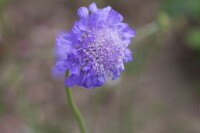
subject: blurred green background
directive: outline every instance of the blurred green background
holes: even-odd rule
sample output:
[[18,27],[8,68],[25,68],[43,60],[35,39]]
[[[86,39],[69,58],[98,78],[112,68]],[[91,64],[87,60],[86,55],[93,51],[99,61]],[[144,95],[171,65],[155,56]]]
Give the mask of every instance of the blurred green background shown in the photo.
[[[126,68],[120,79],[107,83],[104,87],[93,89],[86,89],[79,87],[73,87],[75,99],[85,119],[89,133],[200,133],[200,25],[200,0],[96,0],[98,7],[103,7],[109,5],[122,14],[125,22],[135,29],[137,33],[130,46],[133,52],[134,61],[125,65]],[[56,33],[63,29],[68,30],[72,27],[73,23],[77,18],[76,10],[81,6],[87,6],[93,1],[89,0],[0,0],[0,133],[79,133],[78,127],[66,100],[63,79],[55,79],[51,74],[51,70],[54,63],[54,58],[53,51]]]

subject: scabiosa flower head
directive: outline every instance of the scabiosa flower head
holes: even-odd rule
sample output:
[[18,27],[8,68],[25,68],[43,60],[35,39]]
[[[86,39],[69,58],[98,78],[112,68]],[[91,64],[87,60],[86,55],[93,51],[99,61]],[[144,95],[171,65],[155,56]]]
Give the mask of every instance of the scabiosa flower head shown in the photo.
[[69,76],[65,80],[65,85],[70,86],[76,85],[83,86],[87,88],[96,87],[102,86],[109,77],[112,77],[113,80],[120,76],[120,72],[124,69],[124,62],[132,61],[132,52],[127,48],[130,43],[130,38],[134,37],[135,33],[127,24],[122,22],[123,18],[121,14],[114,10],[109,6],[102,9],[97,8],[95,3],[93,3],[89,6],[89,10],[85,7],[80,7],[77,12],[80,19],[75,22],[71,30],[67,32],[63,32],[58,35],[56,39],[56,43],[55,50],[57,60],[53,70],[54,74],[58,75],[63,74],[63,76],[68,69],[69,71]]

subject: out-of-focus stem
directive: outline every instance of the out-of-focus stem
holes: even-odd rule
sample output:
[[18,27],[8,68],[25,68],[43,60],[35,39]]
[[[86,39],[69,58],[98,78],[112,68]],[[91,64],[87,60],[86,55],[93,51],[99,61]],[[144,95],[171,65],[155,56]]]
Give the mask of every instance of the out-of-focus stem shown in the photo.
[[137,30],[137,34],[135,40],[134,38],[134,42],[136,42],[136,43],[141,41],[147,37],[159,31],[160,29],[159,25],[157,21],[154,21],[150,23]]

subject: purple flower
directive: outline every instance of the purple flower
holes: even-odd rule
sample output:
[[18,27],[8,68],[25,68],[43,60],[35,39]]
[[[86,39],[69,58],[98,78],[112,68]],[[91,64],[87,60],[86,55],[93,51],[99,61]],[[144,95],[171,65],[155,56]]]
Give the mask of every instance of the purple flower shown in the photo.
[[[80,7],[78,10],[78,15],[80,18],[80,20],[76,21],[70,31],[61,33],[57,36],[56,41],[55,53],[56,55],[56,63],[53,69],[53,73],[57,75],[64,75],[67,70],[69,70],[69,76],[65,80],[65,84],[68,86],[78,85],[79,86],[83,86],[87,88],[99,87],[102,86],[109,77],[112,77],[113,80],[119,77],[122,70],[124,70],[124,62],[132,61],[132,53],[128,47],[131,41],[131,38],[135,36],[135,32],[129,27],[127,23],[122,22],[123,18],[121,14],[114,10],[109,6],[102,9],[97,8],[95,3],[93,3],[89,6],[89,10],[85,7]],[[88,13],[90,9],[91,13]]]

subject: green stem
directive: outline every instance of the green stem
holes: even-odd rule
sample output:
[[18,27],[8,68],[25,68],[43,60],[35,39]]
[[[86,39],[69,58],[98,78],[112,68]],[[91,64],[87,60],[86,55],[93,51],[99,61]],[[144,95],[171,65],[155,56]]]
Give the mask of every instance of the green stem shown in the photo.
[[87,133],[84,122],[83,118],[80,112],[75,103],[73,98],[72,91],[69,87],[66,86],[66,91],[67,99],[69,103],[69,105],[78,123],[81,133]]

